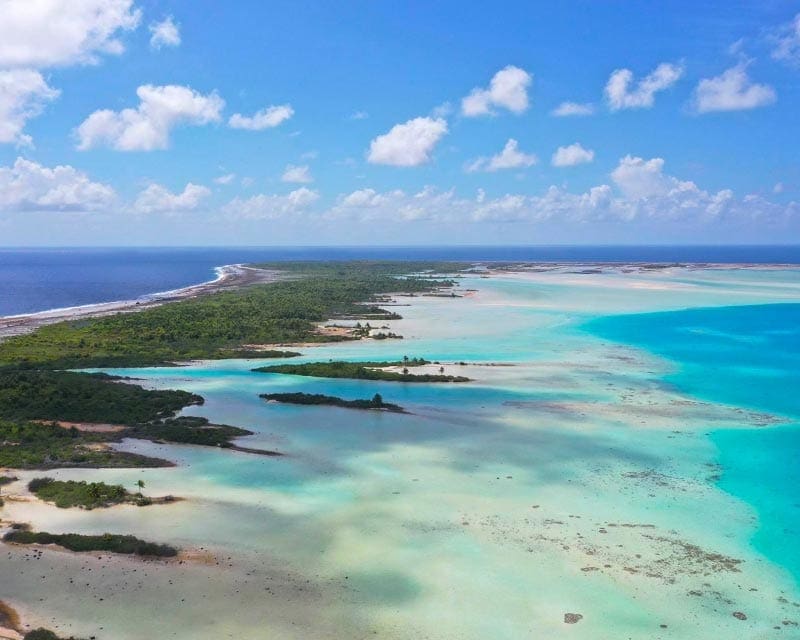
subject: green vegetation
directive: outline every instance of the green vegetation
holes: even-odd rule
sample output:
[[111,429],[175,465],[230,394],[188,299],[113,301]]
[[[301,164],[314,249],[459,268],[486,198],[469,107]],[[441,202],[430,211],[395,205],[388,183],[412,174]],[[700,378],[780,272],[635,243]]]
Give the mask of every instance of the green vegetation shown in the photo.
[[106,444],[119,438],[119,433],[114,434],[86,432],[74,428],[66,429],[53,424],[41,424],[29,422],[11,422],[0,419],[0,467],[23,469],[48,469],[69,467],[88,468],[120,468],[172,466],[170,462],[126,452],[119,452],[106,448]]
[[47,477],[33,479],[28,485],[28,489],[42,500],[53,503],[60,508],[80,507],[86,509],[103,508],[122,503],[130,503],[144,506],[153,503],[150,499],[129,493],[122,485],[111,485],[101,482],[88,483],[84,481],[59,481]]
[[173,414],[187,405],[203,403],[202,397],[184,391],[170,390],[147,390],[137,385],[120,382],[115,378],[104,374],[92,374],[56,371],[0,371],[0,418],[11,420],[56,420],[74,422],[96,422],[127,425],[156,420]]
[[[58,369],[122,366],[168,365],[180,360],[235,357],[282,358],[300,355],[294,351],[258,350],[255,346],[291,342],[322,342],[355,339],[359,336],[327,335],[318,331],[318,323],[331,319],[384,319],[400,317],[376,305],[386,302],[389,294],[433,293],[454,283],[430,274],[453,273],[470,266],[462,263],[413,262],[307,262],[265,265],[285,272],[283,281],[189,299],[131,313],[65,322],[41,327],[31,334],[16,336],[0,342],[0,466],[24,469],[70,467],[138,467],[171,465],[166,461],[112,450],[109,445],[126,437],[228,448],[277,456],[277,452],[246,449],[233,444],[231,439],[251,433],[228,425],[213,425],[203,418],[173,417],[178,410],[203,401],[201,397],[183,391],[149,390],[104,374],[77,373]],[[336,363],[299,365],[299,369],[276,368],[276,372],[414,382],[457,382],[467,378],[375,371],[369,367],[415,366],[425,361],[407,360],[395,363]],[[86,422],[124,427],[105,431],[82,428]]]
[[18,478],[14,476],[0,476],[0,487],[4,486],[4,485],[12,483],[18,480]]
[[230,447],[232,438],[248,435],[253,435],[251,431],[227,425],[214,425],[209,423],[206,418],[185,416],[166,420],[161,422],[141,425],[132,429],[128,435],[132,437],[156,441],[207,446]]
[[264,350],[256,349],[239,348],[241,349],[220,349],[218,356],[221,359],[276,359],[297,357],[303,354],[295,351],[291,351],[268,349]]
[[[386,260],[316,261],[309,260],[307,261],[275,262],[258,263],[253,266],[265,269],[280,271],[299,277],[354,279],[369,278],[379,276],[410,277],[410,274],[415,274],[419,277],[426,278],[446,274],[456,274],[471,268],[473,263],[449,261],[420,261]],[[395,289],[396,293],[404,289]]]
[[68,638],[64,638],[47,629],[40,628],[28,632],[24,635],[23,640],[78,640],[73,635]]
[[404,413],[404,409],[398,405],[384,402],[381,395],[377,394],[371,399],[345,400],[339,397],[320,394],[299,393],[283,393],[261,394],[260,398],[285,403],[305,405],[322,405],[367,410],[381,410]]
[[[439,374],[412,374],[408,372],[408,367],[420,366],[428,363],[428,361],[416,359],[402,361],[386,362],[354,362],[336,361],[295,364],[276,365],[252,369],[257,372],[286,374],[328,378],[338,378],[408,382],[466,382],[470,379],[465,377]],[[403,373],[387,371],[383,368],[404,366]]]
[[[157,441],[223,447],[230,447],[232,438],[253,433],[228,425],[210,425],[207,419],[199,417],[170,417],[184,406],[203,403],[202,397],[184,391],[166,390],[147,390],[106,375],[55,371],[0,371],[0,466],[16,468],[99,467],[118,467],[169,466],[167,461],[115,451],[106,445],[128,437]],[[69,422],[80,425],[84,423],[103,423],[126,427],[115,431],[101,431],[81,430]],[[55,421],[67,421],[62,427]]]
[[[147,390],[106,375],[55,371],[1,371],[0,376],[0,466],[13,468],[104,467],[141,467],[170,466],[169,462],[135,454],[115,451],[107,445],[133,433],[134,427],[160,422],[185,406],[204,402],[201,397],[184,391],[166,390]],[[81,430],[69,422],[129,425],[127,430],[105,432]],[[67,422],[61,427],[56,421]]]
[[107,533],[100,535],[86,535],[70,533],[64,534],[55,534],[44,532],[36,532],[21,529],[10,531],[4,535],[3,541],[18,544],[54,544],[75,552],[102,551],[124,554],[133,554],[143,556],[172,557],[177,556],[177,549],[168,545],[147,542],[130,535],[120,535]]
[[250,345],[301,342],[327,342],[353,338],[320,334],[315,324],[333,318],[368,318],[383,319],[400,317],[373,304],[392,293],[425,293],[453,285],[452,281],[423,277],[402,277],[409,272],[455,272],[466,265],[443,263],[368,262],[326,263],[281,263],[269,266],[288,273],[287,280],[204,296],[145,309],[139,312],[65,322],[42,327],[30,334],[12,337],[0,344],[0,368],[75,368],[162,365],[184,360],[229,357]]

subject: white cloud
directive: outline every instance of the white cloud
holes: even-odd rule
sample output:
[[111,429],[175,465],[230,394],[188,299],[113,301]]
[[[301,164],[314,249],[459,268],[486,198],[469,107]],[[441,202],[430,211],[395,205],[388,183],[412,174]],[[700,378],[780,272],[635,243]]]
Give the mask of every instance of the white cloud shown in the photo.
[[415,166],[430,162],[431,154],[436,145],[449,130],[446,121],[440,118],[436,119],[428,117],[418,117],[401,124],[395,125],[389,132],[372,139],[367,157],[368,161],[375,164],[383,164],[397,166]]
[[646,160],[628,155],[621,159],[618,165],[611,174],[612,179],[624,195],[632,199],[638,199],[664,195],[679,184],[674,179],[663,174],[664,159],[660,158],[654,158]]
[[171,47],[175,47],[181,44],[181,37],[178,24],[175,23],[172,16],[169,16],[160,22],[152,23],[149,27],[149,31],[151,32],[150,45],[153,49],[160,49],[165,46]]
[[432,109],[431,113],[430,115],[434,118],[448,118],[453,112],[453,105],[449,102],[445,102]]
[[295,110],[288,104],[283,105],[271,106],[263,109],[250,116],[245,116],[239,113],[235,113],[229,120],[229,126],[236,129],[255,130],[257,131],[275,127],[279,125],[293,116]]
[[551,112],[551,115],[558,117],[583,116],[593,115],[594,111],[594,106],[590,103],[563,102]]
[[120,31],[136,29],[140,19],[140,11],[133,8],[133,0],[0,0],[0,143],[14,143],[20,146],[32,146],[32,138],[23,132],[26,121],[42,113],[45,103],[56,98],[61,93],[48,85],[38,69],[76,64],[97,64],[100,54],[120,54],[125,49],[117,36]]
[[628,69],[618,69],[612,73],[605,87],[605,95],[610,108],[614,111],[623,109],[642,108],[649,108],[653,106],[655,98],[655,94],[670,87],[678,81],[683,74],[684,70],[682,66],[668,63],[662,63],[653,71],[634,86],[634,76],[632,71]]
[[559,147],[553,155],[551,161],[552,165],[558,167],[567,167],[590,162],[594,161],[595,151],[586,149],[577,142],[571,145]]
[[774,43],[774,47],[771,53],[773,59],[780,60],[795,65],[800,65],[800,13],[798,13],[793,20],[779,29],[773,37]]
[[211,190],[204,186],[194,184],[189,182],[181,193],[172,193],[162,185],[153,183],[140,192],[133,206],[134,211],[138,213],[171,213],[195,210],[203,200],[211,194]]
[[488,89],[476,88],[466,97],[462,101],[462,115],[469,117],[494,114],[492,107],[499,107],[507,109],[518,115],[528,109],[529,103],[527,91],[532,81],[532,75],[517,66],[509,65],[495,74],[492,78]]
[[537,163],[538,159],[535,154],[527,154],[519,150],[517,140],[513,139],[509,139],[501,152],[489,158],[483,157],[477,159],[468,165],[467,170],[469,172],[483,171],[494,172],[499,170],[529,167]]
[[171,129],[181,125],[203,125],[220,120],[224,102],[216,93],[202,95],[187,87],[175,85],[160,86],[144,85],[136,90],[141,103],[134,109],[130,108],[117,112],[109,110],[98,110],[91,114],[75,131],[78,141],[78,149],[85,150],[104,145],[122,151],[145,151],[168,148]]
[[91,64],[97,62],[99,54],[121,54],[124,50],[124,46],[117,36],[119,31],[130,31],[138,26],[141,15],[139,10],[133,8],[133,0],[3,0],[0,7],[0,67],[25,67],[38,68],[69,65],[78,63]]
[[323,215],[327,218],[385,222],[428,221],[450,225],[470,222],[539,223],[550,221],[571,223],[614,222],[625,224],[637,221],[668,221],[681,220],[686,228],[718,222],[741,222],[776,223],[791,217],[800,216],[800,208],[796,203],[780,206],[752,194],[738,199],[729,188],[714,192],[705,191],[691,181],[685,181],[664,173],[664,161],[660,158],[645,159],[626,155],[612,173],[612,184],[599,184],[581,193],[574,193],[553,185],[538,195],[508,193],[490,198],[479,189],[475,198],[459,197],[454,190],[441,191],[430,186],[414,193],[397,190],[381,192],[368,188],[340,196],[334,206]]
[[31,137],[23,133],[24,126],[28,120],[40,114],[46,103],[53,100],[59,96],[60,92],[50,87],[39,72],[31,69],[14,69],[0,72],[0,143],[14,143],[20,146],[30,146],[32,142]]
[[363,120],[368,118],[369,114],[365,111],[357,111],[350,115],[349,119],[354,120]]
[[281,181],[291,183],[312,183],[314,180],[307,165],[298,166],[289,164],[286,168],[281,177]]
[[772,191],[776,194],[780,194],[781,192],[782,194],[785,189],[785,185],[781,182],[777,182],[773,187]]
[[214,184],[224,185],[228,185],[232,183],[236,178],[236,174],[232,173],[228,173],[230,174],[225,174],[213,179]]
[[775,102],[777,98],[775,91],[770,85],[753,83],[748,76],[745,63],[743,62],[727,70],[720,75],[712,78],[703,79],[699,82],[695,91],[694,102],[694,107],[698,113],[725,111],[747,110],[769,105]]
[[306,210],[320,198],[318,192],[302,187],[286,195],[260,194],[246,199],[236,198],[224,206],[222,212],[232,218],[258,219],[275,219],[290,215],[298,214]]
[[105,208],[112,204],[116,196],[114,190],[108,185],[91,181],[86,174],[68,165],[49,168],[22,158],[17,158],[13,166],[0,167],[0,209],[7,211],[91,211]]

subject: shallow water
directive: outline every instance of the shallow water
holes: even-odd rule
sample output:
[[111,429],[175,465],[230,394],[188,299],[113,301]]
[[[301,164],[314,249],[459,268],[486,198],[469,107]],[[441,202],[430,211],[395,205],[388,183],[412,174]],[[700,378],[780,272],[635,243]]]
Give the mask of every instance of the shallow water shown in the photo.
[[[399,298],[403,320],[390,323],[405,339],[306,348],[302,360],[422,357],[443,362],[448,373],[469,375],[474,382],[456,385],[327,380],[250,372],[259,361],[200,362],[180,369],[126,369],[113,372],[145,379],[148,385],[200,392],[207,402],[186,412],[256,431],[241,444],[285,451],[283,459],[208,449],[126,441],[125,449],[174,459],[179,467],[153,470],[57,471],[64,478],[98,477],[130,486],[143,477],[150,495],[174,494],[187,499],[173,505],[86,512],[21,502],[7,502],[5,518],[29,521],[40,530],[129,533],[209,554],[181,565],[47,551],[36,561],[16,547],[0,558],[0,597],[19,606],[28,619],[97,638],[433,638],[790,638],[800,614],[796,557],[786,549],[796,530],[796,409],[774,385],[793,384],[793,315],[764,327],[747,306],[800,301],[800,272],[789,270],[669,270],[652,273],[571,273],[567,270],[464,279],[461,288],[478,290],[463,298]],[[380,394],[411,412],[401,415],[264,403],[257,394],[290,389],[355,398]],[[708,358],[729,358],[714,376],[708,376]],[[752,371],[758,371],[765,392],[754,391]],[[564,624],[566,612],[584,616],[575,624]],[[778,403],[753,401],[767,393]]]
[[786,543],[800,537],[800,375],[800,304],[773,304],[689,310],[601,319],[587,325],[591,331],[608,338],[633,343],[676,362],[680,368],[666,378],[681,390],[709,400],[771,412],[784,416],[790,424],[781,428],[714,432],[710,438],[720,448],[721,487],[756,508],[761,523],[754,537],[757,548],[790,571],[800,581],[800,546]]

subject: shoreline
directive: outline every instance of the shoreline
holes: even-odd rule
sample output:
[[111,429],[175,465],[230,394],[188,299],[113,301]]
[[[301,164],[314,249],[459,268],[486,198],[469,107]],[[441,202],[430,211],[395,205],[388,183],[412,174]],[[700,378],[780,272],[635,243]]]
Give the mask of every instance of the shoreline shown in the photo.
[[[282,276],[279,270],[260,269],[245,263],[236,263],[214,267],[217,274],[215,279],[175,289],[147,294],[137,298],[55,308],[29,313],[0,316],[0,341],[6,338],[32,332],[39,327],[60,322],[138,311],[168,303],[221,291],[277,281]],[[589,261],[533,261],[529,262],[505,261],[474,261],[472,275],[488,277],[504,273],[518,272],[555,271],[564,269],[637,271],[643,274],[678,268],[690,270],[701,269],[769,270],[800,269],[800,264],[786,263],[723,263],[620,261],[609,262]]]
[[26,314],[13,315],[0,317],[0,341],[6,338],[31,332],[42,326],[63,322],[143,310],[169,303],[227,290],[236,289],[250,285],[274,282],[280,278],[278,271],[260,269],[241,263],[216,267],[217,276],[215,279],[172,290],[153,293],[134,299],[95,303],[70,307],[58,308]]
[[[736,521],[740,511],[728,512],[710,502],[706,476],[717,472],[716,468],[701,466],[709,453],[686,435],[672,434],[665,430],[663,442],[653,442],[653,448],[631,449],[642,454],[654,451],[678,438],[689,452],[681,455],[691,464],[686,467],[674,467],[666,461],[663,467],[657,459],[620,456],[620,463],[604,471],[595,484],[582,485],[584,476],[570,470],[571,464],[591,478],[592,468],[585,469],[568,457],[555,439],[510,441],[508,449],[495,450],[481,446],[494,440],[484,440],[467,425],[463,432],[452,433],[466,440],[468,447],[462,453],[458,447],[448,447],[449,440],[428,443],[426,449],[418,453],[413,439],[407,438],[409,449],[389,448],[376,452],[367,447],[346,456],[338,452],[342,461],[364,459],[348,469],[350,479],[333,476],[329,482],[343,495],[358,495],[359,503],[350,511],[335,500],[338,494],[333,494],[331,502],[317,503],[319,493],[299,495],[290,488],[267,489],[264,495],[251,494],[237,485],[210,489],[199,480],[188,475],[184,480],[202,500],[196,509],[190,509],[188,504],[178,508],[175,520],[187,523],[186,530],[205,532],[205,528],[240,516],[243,534],[228,547],[216,546],[214,537],[210,537],[212,548],[219,548],[221,559],[227,558],[219,568],[212,562],[208,562],[209,576],[222,585],[215,591],[199,585],[209,584],[206,574],[190,573],[182,564],[179,569],[173,560],[148,566],[147,591],[153,594],[145,599],[134,583],[134,562],[141,562],[139,558],[117,557],[99,559],[47,546],[49,557],[37,563],[24,560],[24,549],[13,549],[14,560],[9,560],[9,578],[13,580],[14,595],[24,593],[25,599],[38,607],[35,614],[21,610],[26,622],[58,620],[61,626],[72,631],[77,622],[93,619],[82,610],[89,605],[102,622],[121,638],[137,638],[140,628],[126,628],[116,607],[133,612],[152,610],[152,601],[168,601],[180,590],[181,605],[176,605],[174,610],[175,624],[182,621],[187,637],[204,638],[236,632],[245,637],[262,629],[280,629],[280,622],[244,619],[240,629],[233,627],[239,620],[232,620],[229,611],[241,603],[240,611],[247,612],[251,602],[264,603],[267,617],[274,617],[273,610],[288,607],[289,597],[304,615],[310,609],[333,615],[324,605],[307,595],[314,587],[327,597],[349,598],[356,611],[365,611],[375,603],[367,597],[352,594],[365,593],[364,578],[353,571],[353,564],[364,568],[367,576],[377,575],[381,581],[388,582],[403,570],[411,585],[417,580],[431,597],[396,605],[402,617],[389,618],[391,624],[412,617],[424,629],[445,611],[453,590],[460,600],[469,602],[473,594],[468,581],[457,583],[448,573],[445,579],[436,580],[435,572],[425,569],[441,559],[456,569],[465,557],[474,562],[475,572],[497,567],[508,572],[508,583],[523,586],[507,592],[508,611],[499,612],[515,625],[516,592],[541,592],[541,587],[550,582],[553,596],[534,601],[527,614],[555,637],[567,636],[570,631],[560,632],[562,612],[581,612],[562,614],[583,617],[577,628],[601,634],[605,620],[630,611],[624,606],[631,598],[621,600],[627,594],[631,594],[646,613],[634,609],[634,622],[648,625],[648,635],[658,635],[657,623],[669,624],[670,634],[691,637],[693,628],[683,624],[678,614],[683,611],[687,619],[699,619],[708,624],[704,631],[715,627],[723,634],[737,635],[740,619],[731,617],[730,608],[746,613],[749,620],[741,629],[742,637],[752,637],[753,627],[781,619],[765,615],[766,610],[755,591],[764,590],[772,574],[753,573],[755,555],[739,553],[738,546],[689,527],[671,531],[673,523],[669,518],[662,519],[655,506],[670,499],[693,506],[702,504],[708,506],[711,517],[726,515],[725,521]],[[599,363],[611,362],[610,371],[619,363],[627,377],[616,383],[620,398],[612,400],[625,411],[631,426],[638,424],[638,415],[628,413],[633,403],[623,397],[632,392],[628,387],[635,385],[639,404],[648,415],[654,413],[653,394],[658,391],[636,375],[651,371],[648,361],[640,364],[603,357]],[[576,377],[564,379],[558,370],[546,371],[533,380],[553,382],[568,402],[572,383],[586,384],[589,376],[596,381],[597,393],[608,394],[601,368],[591,374],[599,360],[577,354],[558,364],[572,367]],[[328,546],[314,540],[326,540],[324,534],[338,526],[346,532],[350,522],[374,522],[377,543],[373,549],[359,539],[351,540],[344,536],[337,538]],[[553,454],[571,475],[565,476],[577,485],[569,494],[564,483],[543,481],[537,470],[526,475],[524,465],[538,463],[543,469]],[[86,578],[79,594],[84,595],[88,605],[50,596],[62,583],[51,584],[63,576]],[[431,464],[440,460],[458,460],[459,453],[468,462],[475,451],[481,452],[490,463],[477,471],[459,473],[457,466]],[[530,407],[517,407],[508,422],[509,434],[516,439],[524,436],[522,420],[532,422],[527,412]],[[291,438],[297,428],[303,429],[300,436],[315,432],[297,421],[277,430],[267,426],[263,432],[265,437]],[[423,413],[419,420],[429,419],[429,414],[438,417],[430,432],[446,436],[450,427],[446,414],[440,413],[444,405]],[[410,555],[408,549],[393,553],[398,530],[407,534],[420,550],[418,555]],[[284,574],[294,570],[300,578],[296,587],[271,582],[271,571],[276,573],[279,568]],[[265,568],[251,561],[256,552],[250,553],[251,545],[261,553],[264,548],[281,560]],[[618,501],[596,504],[596,494],[617,486],[621,489]],[[473,556],[462,556],[460,551],[468,543],[486,551],[481,558],[472,560]],[[568,429],[567,414],[560,421],[558,412],[550,412],[545,420],[555,422],[553,429]],[[189,621],[205,617],[212,620],[207,631],[199,632],[190,626]],[[167,636],[171,628],[142,626],[155,637]],[[512,454],[522,445],[531,447],[522,451],[531,454],[532,463],[525,458],[518,461]],[[416,298],[411,304],[437,307],[445,301]],[[686,593],[691,587],[701,588],[699,574],[692,572],[707,572],[710,586]],[[739,582],[754,587],[753,593],[741,593],[728,586]],[[599,606],[589,596],[601,591],[609,596]],[[449,331],[452,325],[444,319],[426,320]],[[278,516],[265,519],[261,510],[266,503]],[[319,637],[313,628],[301,627],[300,634],[306,637]],[[571,415],[576,416],[595,405],[570,407]],[[304,486],[313,486],[319,476],[301,476]],[[428,337],[417,329],[409,332],[411,340]],[[392,435],[390,424],[379,437],[383,443]],[[731,600],[727,608],[714,598],[716,593]],[[197,463],[188,458],[179,462],[180,467],[190,468]],[[241,506],[236,510],[219,506],[216,500]],[[330,504],[339,511],[333,519],[324,508]],[[154,473],[147,485],[155,487],[162,480]],[[439,541],[452,539],[464,545],[450,547]],[[195,535],[204,541],[191,544],[190,551],[208,543],[199,534]],[[658,600],[675,602],[673,607],[658,607]],[[377,617],[375,626],[382,629],[390,624]],[[306,445],[301,455],[313,455],[315,449]],[[674,405],[683,420],[686,405]],[[607,446],[610,440],[597,438],[598,448]],[[592,436],[591,429],[579,437],[583,443]],[[228,472],[234,465],[222,465],[214,470]],[[625,508],[627,504],[647,506],[642,510]],[[106,602],[98,604],[91,599],[101,594]],[[537,487],[534,499],[528,487],[535,482]],[[385,475],[375,473],[385,467],[394,473]],[[297,546],[302,550],[296,556],[287,550]],[[337,587],[348,590],[321,591],[329,586]],[[331,473],[314,459],[315,468]],[[468,631],[472,622],[468,616],[463,626]],[[503,387],[503,380],[495,380],[491,386]],[[355,592],[348,584],[351,580],[361,592]],[[295,526],[290,517],[304,520]],[[248,517],[252,517],[253,529],[248,529]],[[301,543],[297,541],[300,531],[305,532]],[[415,314],[409,313],[408,322],[414,322]],[[378,486],[367,492],[370,481]],[[528,576],[537,573],[543,577],[539,580]],[[459,318],[457,308],[449,318]],[[499,362],[495,366],[520,366]],[[438,487],[452,487],[447,494]],[[475,497],[466,502],[461,497],[466,495]],[[132,520],[119,518],[119,522],[129,524]],[[593,428],[601,430],[604,419]],[[371,514],[379,514],[380,518],[369,520]],[[670,413],[669,420],[676,421],[676,414]],[[538,452],[545,444],[546,448],[538,459]],[[93,626],[83,636],[96,632]],[[676,583],[673,588],[666,582],[671,579]],[[570,353],[560,346],[558,353]],[[527,569],[532,560],[535,571]],[[549,394],[553,388],[542,385]],[[299,503],[295,511],[290,502]],[[219,395],[224,401],[227,409],[227,397]],[[433,573],[429,583],[423,580]],[[180,537],[182,531],[178,530],[173,535]],[[514,336],[512,324],[508,335]],[[41,525],[45,531],[55,530]],[[169,482],[181,482],[170,477]],[[621,593],[619,602],[614,596]],[[409,522],[409,513],[415,518]],[[433,317],[426,311],[426,318]],[[39,514],[32,521],[38,522]]]

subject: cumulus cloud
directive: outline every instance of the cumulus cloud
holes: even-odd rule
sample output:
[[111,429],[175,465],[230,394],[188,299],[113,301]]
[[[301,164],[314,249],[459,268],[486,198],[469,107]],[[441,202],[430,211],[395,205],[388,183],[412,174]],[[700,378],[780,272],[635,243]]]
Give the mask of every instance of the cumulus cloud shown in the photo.
[[5,0],[0,3],[0,143],[13,143],[19,146],[32,146],[32,138],[23,132],[26,122],[42,112],[45,104],[61,93],[48,85],[39,70],[48,67],[98,63],[100,54],[119,54],[125,49],[117,36],[121,31],[136,29],[140,19],[140,12],[134,9],[132,0]]
[[501,152],[491,157],[482,157],[475,160],[467,166],[467,172],[475,172],[479,171],[494,172],[499,170],[521,168],[529,167],[537,163],[538,159],[535,154],[528,154],[519,150],[518,141],[514,139],[509,139]]
[[775,91],[771,86],[752,82],[747,73],[747,65],[743,62],[727,70],[717,77],[701,79],[696,88],[694,98],[694,107],[698,113],[746,110],[752,109],[772,104],[778,99]]
[[263,109],[250,116],[245,116],[239,113],[233,114],[229,120],[229,127],[237,129],[254,130],[256,131],[276,127],[293,116],[294,112],[293,108],[288,104],[283,105],[271,106]]
[[175,47],[181,45],[181,39],[179,27],[174,21],[172,16],[169,16],[162,21],[150,24],[149,29],[151,34],[150,43],[151,48],[158,50],[164,47]]
[[793,65],[800,65],[800,13],[798,13],[792,21],[778,29],[773,37],[774,47],[771,53],[773,59],[783,61]]
[[117,112],[110,110],[98,110],[91,114],[75,131],[80,151],[102,146],[107,146],[122,151],[146,151],[168,148],[171,129],[181,125],[191,125],[198,126],[219,121],[225,103],[215,92],[204,96],[188,87],[173,85],[159,86],[143,85],[136,90],[141,103],[135,109],[130,108]]
[[633,71],[626,69],[618,69],[611,74],[605,88],[605,94],[609,107],[614,111],[623,109],[644,108],[649,108],[653,106],[655,99],[655,94],[672,86],[680,79],[684,71],[683,66],[667,63],[662,63],[646,77],[635,83]]
[[133,206],[134,212],[147,214],[152,213],[173,213],[193,210],[197,208],[204,199],[209,196],[211,192],[207,187],[189,182],[185,187],[183,191],[179,193],[170,192],[166,187],[155,183],[148,185],[138,196]]
[[587,150],[577,142],[571,145],[559,147],[553,155],[551,161],[552,165],[558,167],[568,167],[580,164],[593,162],[595,154],[593,150]]
[[232,218],[257,219],[275,219],[290,215],[298,214],[306,210],[320,198],[318,192],[302,187],[286,195],[260,194],[246,199],[236,198],[223,207],[222,212]]
[[594,112],[594,106],[590,103],[563,102],[551,112],[551,115],[558,117],[585,116],[592,115]]
[[41,113],[46,103],[51,101],[58,97],[61,92],[50,87],[39,72],[31,69],[13,69],[0,72],[0,143],[14,143],[20,146],[30,146],[32,142],[31,137],[23,133],[26,122]]
[[474,88],[469,95],[462,99],[462,115],[472,117],[494,114],[493,107],[504,108],[514,113],[519,114],[527,110],[529,105],[528,89],[532,82],[532,75],[517,66],[509,65],[495,74],[491,80],[488,89],[480,88]]
[[78,63],[92,64],[97,62],[100,54],[121,54],[124,50],[123,42],[118,38],[119,32],[133,30],[138,26],[141,16],[140,10],[134,8],[132,0],[5,0],[0,11],[0,66],[39,68],[70,65]]
[[367,157],[369,163],[399,166],[416,166],[429,162],[434,148],[441,139],[449,131],[446,121],[441,118],[418,117],[401,124],[395,125],[389,132],[374,138],[371,142]]
[[112,204],[116,196],[114,190],[108,185],[91,181],[86,174],[68,165],[57,166],[52,168],[18,157],[12,166],[0,167],[0,209],[6,211],[93,211],[107,207]]
[[396,190],[380,192],[370,188],[358,190],[341,196],[325,216],[366,221],[402,222],[411,220],[428,221],[446,224],[463,224],[467,222],[539,223],[549,221],[568,223],[618,222],[623,224],[638,221],[668,221],[681,220],[687,227],[723,221],[778,222],[800,215],[800,208],[795,202],[782,207],[752,194],[737,199],[731,190],[725,189],[715,192],[704,191],[693,182],[681,180],[664,172],[664,159],[625,156],[611,174],[611,184],[600,184],[578,194],[553,185],[540,194],[534,195],[508,193],[490,198],[480,189],[474,198],[461,197],[452,190],[443,191],[429,186],[415,193]]
[[281,177],[281,181],[289,183],[312,183],[314,180],[310,171],[309,166],[305,165],[298,166],[289,164],[286,168]]

